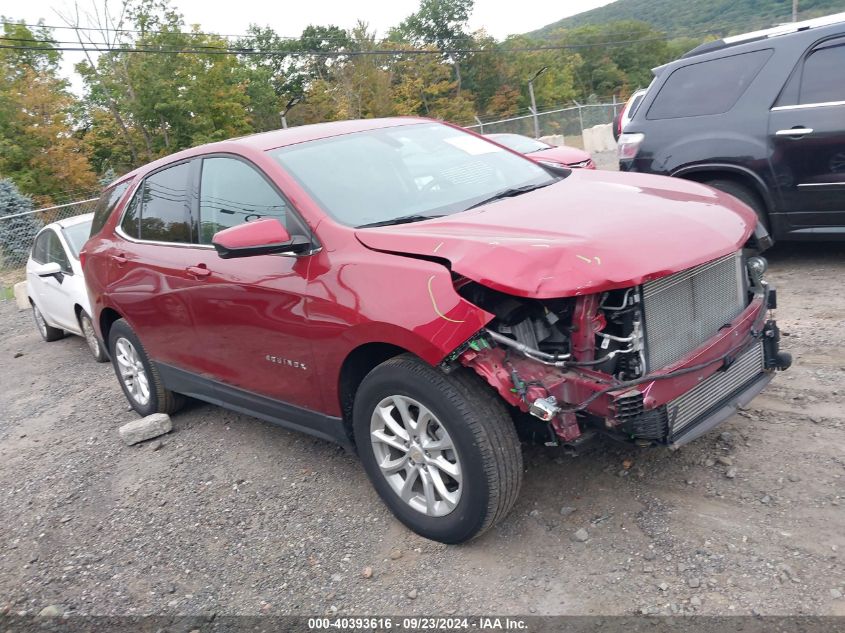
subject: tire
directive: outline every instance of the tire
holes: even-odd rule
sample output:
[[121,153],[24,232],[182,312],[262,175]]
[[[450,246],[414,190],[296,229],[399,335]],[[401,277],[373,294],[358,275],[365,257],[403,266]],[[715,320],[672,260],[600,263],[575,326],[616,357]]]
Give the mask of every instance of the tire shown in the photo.
[[756,214],[759,220],[769,232],[769,226],[766,211],[762,201],[757,193],[745,185],[736,182],[732,180],[716,179],[704,182],[704,184],[733,196],[751,208]]
[[[119,319],[112,324],[109,333],[109,352],[116,375],[123,391],[132,408],[143,417],[155,413],[173,413],[183,405],[183,397],[165,388],[155,367],[151,362],[136,334],[124,319]],[[125,380],[123,371],[131,371]]]
[[[464,542],[478,536],[508,514],[518,495],[522,477],[522,456],[514,425],[504,405],[475,375],[463,369],[448,375],[410,355],[402,355],[384,362],[366,376],[356,394],[353,411],[354,436],[364,468],[378,494],[398,519],[413,531],[429,539],[451,544]],[[404,500],[400,491],[409,479],[413,479]],[[425,431],[411,424],[427,420]],[[381,465],[389,463],[391,472],[385,475]],[[457,479],[447,473],[460,475]]]
[[37,306],[32,302],[33,317],[37,328],[44,341],[51,342],[65,338],[65,333],[63,329],[53,327],[47,324],[42,314]]
[[95,331],[91,317],[85,311],[81,311],[79,315],[79,321],[81,330],[84,338],[92,355],[96,361],[101,363],[109,361],[109,356],[107,352],[106,347]]

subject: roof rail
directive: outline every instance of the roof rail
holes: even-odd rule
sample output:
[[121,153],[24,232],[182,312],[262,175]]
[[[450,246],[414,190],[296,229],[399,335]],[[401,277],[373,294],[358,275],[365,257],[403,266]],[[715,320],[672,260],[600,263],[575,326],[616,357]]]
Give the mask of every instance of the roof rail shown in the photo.
[[845,12],[839,13],[803,21],[780,24],[774,27],[728,37],[718,40],[704,43],[689,51],[681,57],[686,58],[748,42],[786,35],[810,29],[818,28],[839,23],[845,23]]
[[771,28],[734,36],[727,37],[722,40],[727,44],[734,44],[746,41],[771,37],[793,33],[798,31],[821,27],[830,25],[845,21],[845,12],[844,12],[799,22],[784,23]]

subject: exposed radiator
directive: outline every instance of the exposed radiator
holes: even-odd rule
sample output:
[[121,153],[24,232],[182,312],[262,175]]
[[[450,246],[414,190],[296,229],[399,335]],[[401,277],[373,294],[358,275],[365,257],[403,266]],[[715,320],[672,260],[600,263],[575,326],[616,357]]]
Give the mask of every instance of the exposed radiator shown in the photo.
[[737,252],[690,269],[644,284],[642,288],[647,368],[649,372],[660,369],[679,360],[694,349],[717,334],[722,327],[735,319],[748,304],[745,273],[741,253]]

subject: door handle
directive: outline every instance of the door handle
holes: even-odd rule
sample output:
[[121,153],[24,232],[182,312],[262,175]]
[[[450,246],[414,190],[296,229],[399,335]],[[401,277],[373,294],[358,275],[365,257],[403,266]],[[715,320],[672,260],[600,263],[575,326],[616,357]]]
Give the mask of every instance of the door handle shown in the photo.
[[801,127],[792,127],[794,128],[778,130],[776,133],[776,136],[802,136],[811,134],[815,131],[811,128]]
[[205,278],[209,276],[212,272],[203,264],[195,266],[191,266],[185,269],[187,272],[197,278]]
[[116,255],[112,255],[112,260],[117,263],[117,264],[122,266],[123,265],[128,261],[124,254],[120,254]]

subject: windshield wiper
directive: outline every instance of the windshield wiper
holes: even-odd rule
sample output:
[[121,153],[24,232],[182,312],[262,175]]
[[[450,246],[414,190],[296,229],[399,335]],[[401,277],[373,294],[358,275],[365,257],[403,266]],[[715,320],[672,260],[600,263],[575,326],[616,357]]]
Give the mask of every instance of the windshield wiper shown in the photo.
[[435,218],[444,217],[441,215],[432,215],[410,214],[407,215],[385,220],[369,223],[357,226],[354,228],[366,228],[395,225],[407,223],[411,223]]
[[553,179],[553,181],[541,184],[535,184],[518,187],[509,188],[501,191],[491,196],[464,209],[465,210],[469,210],[499,200],[510,197],[514,197],[522,194],[542,188],[550,185],[558,181]]

